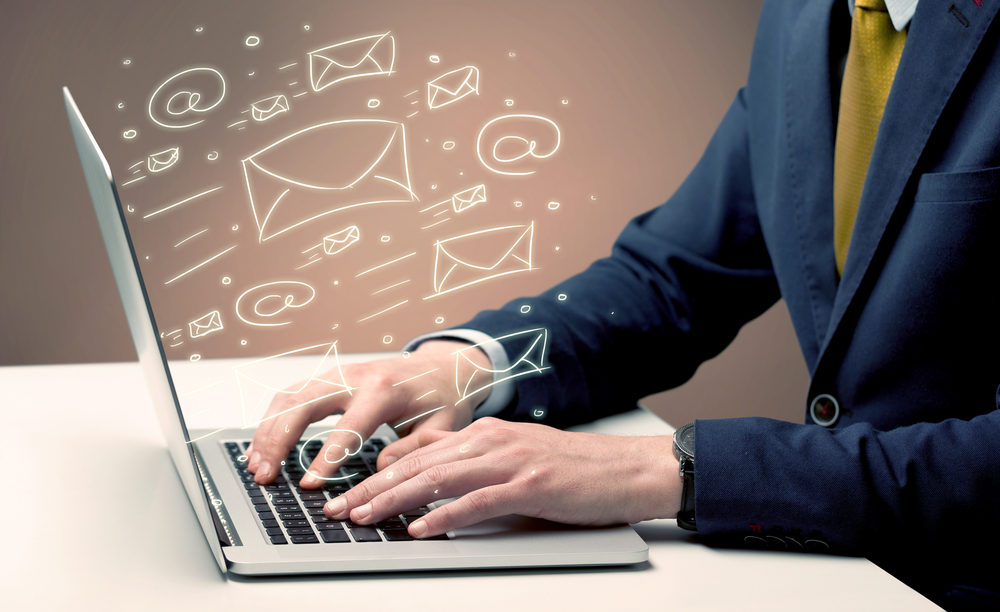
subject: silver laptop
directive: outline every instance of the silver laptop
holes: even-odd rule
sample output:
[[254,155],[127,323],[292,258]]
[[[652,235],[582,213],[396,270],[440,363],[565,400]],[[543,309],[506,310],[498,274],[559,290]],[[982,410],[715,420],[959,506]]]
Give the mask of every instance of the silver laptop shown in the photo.
[[[629,526],[583,529],[515,516],[494,519],[429,540],[412,541],[406,533],[407,522],[429,510],[425,506],[373,526],[359,527],[347,521],[331,521],[321,514],[324,502],[358,481],[349,479],[328,483],[322,491],[302,491],[296,487],[295,461],[287,462],[285,476],[273,485],[258,487],[246,473],[244,449],[250,437],[246,428],[201,431],[187,429],[153,315],[110,167],[67,88],[63,90],[67,112],[98,221],[148,388],[172,459],[221,571],[247,575],[555,566],[587,566],[631,564],[646,561],[649,548]],[[395,437],[391,428],[383,425],[346,467],[360,479],[372,469],[377,452]],[[313,426],[290,456],[312,452],[307,439],[322,432]]]

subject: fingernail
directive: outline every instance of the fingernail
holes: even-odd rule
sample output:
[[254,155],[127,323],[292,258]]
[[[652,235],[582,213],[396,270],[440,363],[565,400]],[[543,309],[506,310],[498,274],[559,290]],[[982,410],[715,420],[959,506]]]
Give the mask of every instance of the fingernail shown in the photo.
[[316,486],[320,481],[311,475],[308,474],[300,480],[300,484],[303,488],[307,488]]
[[415,537],[420,538],[424,536],[427,531],[427,526],[425,521],[421,520],[410,525],[411,534]]
[[397,457],[390,455],[386,457],[386,460],[388,465],[390,465],[397,461]]
[[269,478],[271,473],[271,464],[267,461],[262,461],[259,465],[256,474],[256,481],[265,480]]
[[256,469],[257,464],[260,460],[261,456],[259,452],[254,451],[250,457],[249,464],[249,469],[254,470]]
[[354,517],[359,521],[364,519],[368,517],[371,513],[372,508],[372,504],[369,502],[364,505],[357,508],[353,511]]
[[327,513],[333,518],[337,518],[346,510],[346,501],[341,498],[337,498],[327,503],[326,508]]

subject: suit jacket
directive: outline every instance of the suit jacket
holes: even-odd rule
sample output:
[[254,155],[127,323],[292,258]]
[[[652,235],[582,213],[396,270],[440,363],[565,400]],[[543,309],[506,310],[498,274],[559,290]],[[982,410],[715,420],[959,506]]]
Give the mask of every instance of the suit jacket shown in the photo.
[[[875,144],[843,275],[838,281],[833,251],[833,149],[839,94],[839,63],[849,44],[850,17],[841,0],[773,0],[763,6],[748,78],[692,173],[666,203],[630,221],[609,256],[542,295],[479,314],[467,326],[497,336],[532,327],[547,327],[551,342],[548,373],[517,378],[517,403],[506,416],[527,421],[534,406],[546,406],[550,424],[567,425],[633,407],[636,399],[680,384],[731,342],[741,326],[784,297],[812,379],[801,425],[760,418],[696,421],[696,514],[699,534],[744,545],[809,546],[867,556],[939,602],[972,601],[997,589],[996,552],[1000,543],[1000,373],[997,283],[1000,279],[1000,20],[993,24],[1000,0],[920,0]],[[837,399],[842,413],[832,427],[820,427],[809,418],[809,402],[825,393]],[[525,347],[507,346],[512,356]]]

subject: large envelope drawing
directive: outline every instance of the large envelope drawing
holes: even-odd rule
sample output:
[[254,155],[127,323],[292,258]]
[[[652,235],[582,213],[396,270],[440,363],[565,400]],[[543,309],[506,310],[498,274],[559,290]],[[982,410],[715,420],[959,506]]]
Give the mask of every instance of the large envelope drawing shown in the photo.
[[[433,285],[435,293],[427,299],[491,279],[510,274],[532,270],[531,258],[533,237],[533,222],[528,225],[507,226],[475,232],[440,241],[435,244],[435,256]],[[501,245],[495,252],[482,254],[482,244],[495,243]]]
[[412,202],[417,200],[411,188],[406,151],[405,128],[401,123],[379,119],[362,120],[358,119],[327,122],[295,132],[244,159],[242,163],[252,210],[258,231],[258,239],[262,242],[320,218],[346,209],[375,204]]
[[216,310],[205,315],[189,323],[189,330],[191,338],[198,338],[223,329],[220,312]]
[[453,208],[456,213],[462,212],[480,203],[486,203],[486,190],[485,185],[481,185],[474,187],[463,191],[453,195],[452,200]]
[[360,232],[358,226],[350,226],[350,227],[325,237],[324,236],[323,243],[324,252],[328,255],[335,255],[360,240]]
[[519,356],[506,368],[497,370],[479,367],[470,356],[471,351],[482,344],[473,345],[456,352],[456,388],[461,397],[461,401],[500,382],[526,375],[539,374],[551,367],[545,365],[547,346],[547,329],[539,328],[510,334],[496,338],[493,340],[528,341],[527,349],[521,351]]
[[353,390],[345,381],[341,370],[336,346],[334,342],[301,348],[233,367],[239,392],[244,426],[256,425],[266,418],[272,418],[277,415],[265,416],[271,398],[283,395],[290,397],[312,386],[316,386],[318,394],[307,403],[287,405],[281,413],[288,412],[342,393],[349,393]]
[[150,172],[157,173],[165,170],[169,168],[179,161],[179,147],[174,147],[161,152],[149,155],[147,159],[147,166]]
[[285,95],[277,95],[251,104],[251,113],[254,120],[258,122],[266,121],[283,112],[288,112],[290,108],[287,99]]
[[308,53],[310,81],[313,91],[318,92],[346,79],[391,74],[395,55],[394,38],[387,33],[364,37],[331,45]]
[[431,110],[442,107],[457,101],[469,95],[474,94],[478,95],[479,73],[478,68],[471,66],[468,66],[446,73],[428,83],[428,105]]

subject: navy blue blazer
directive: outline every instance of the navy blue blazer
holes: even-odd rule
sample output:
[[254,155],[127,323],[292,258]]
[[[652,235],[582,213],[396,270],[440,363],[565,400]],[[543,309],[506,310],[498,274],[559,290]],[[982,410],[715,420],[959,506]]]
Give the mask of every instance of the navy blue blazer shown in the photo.
[[[812,379],[801,425],[760,418],[696,421],[696,517],[700,537],[728,537],[733,542],[827,543],[833,552],[865,555],[939,602],[973,601],[997,588],[996,551],[1000,549],[1000,362],[998,234],[1000,229],[1000,21],[992,26],[999,0],[920,0],[876,140],[843,275],[838,281],[832,237],[833,149],[839,92],[839,63],[849,44],[850,18],[842,0],[773,0],[763,6],[748,78],[692,173],[666,203],[630,221],[609,256],[543,294],[479,314],[466,326],[497,336],[538,326],[550,329],[549,372],[516,379],[518,402],[504,416],[527,421],[536,405],[548,408],[547,423],[565,426],[633,407],[636,399],[684,383],[702,362],[724,350],[742,326],[784,297]],[[809,402],[825,393],[837,399],[842,413],[830,428],[809,419]]]

